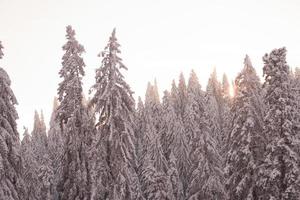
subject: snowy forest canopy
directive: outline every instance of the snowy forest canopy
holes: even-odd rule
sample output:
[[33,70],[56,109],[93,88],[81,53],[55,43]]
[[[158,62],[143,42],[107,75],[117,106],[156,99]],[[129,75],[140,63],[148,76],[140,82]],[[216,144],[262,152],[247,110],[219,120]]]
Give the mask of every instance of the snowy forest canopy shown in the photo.
[[[222,82],[218,81],[215,69],[209,78],[206,90],[202,89],[196,74],[193,70],[188,80],[180,73],[178,85],[174,80],[170,91],[165,91],[161,100],[156,82],[148,84],[144,102],[139,98],[136,104],[130,88],[122,73],[128,69],[120,57],[120,47],[114,29],[106,46],[99,55],[102,59],[95,75],[95,81],[90,90],[91,98],[85,100],[82,88],[85,64],[82,55],[84,48],[75,38],[75,32],[71,26],[66,26],[66,42],[63,46],[62,66],[59,74],[61,81],[58,85],[58,92],[54,102],[49,131],[46,127],[42,113],[35,112],[32,134],[25,128],[23,140],[20,142],[16,121],[18,117],[15,107],[17,101],[10,87],[11,81],[5,70],[0,67],[0,200],[146,200],[296,200],[300,198],[300,82],[300,69],[291,70],[286,61],[286,48],[275,49],[263,56],[264,65],[263,69],[264,83],[260,81],[249,58],[246,54],[243,68],[234,81],[234,97],[229,94],[230,84],[224,74]],[[4,56],[3,47],[0,41],[0,59]]]

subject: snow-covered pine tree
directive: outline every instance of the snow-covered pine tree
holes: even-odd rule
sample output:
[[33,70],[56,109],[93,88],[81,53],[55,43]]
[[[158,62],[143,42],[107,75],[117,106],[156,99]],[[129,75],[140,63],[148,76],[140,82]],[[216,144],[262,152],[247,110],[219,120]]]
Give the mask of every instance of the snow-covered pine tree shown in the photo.
[[169,177],[170,182],[172,187],[172,191],[174,200],[178,200],[183,199],[182,184],[180,180],[179,174],[177,168],[177,162],[176,157],[175,157],[173,152],[171,152],[169,156],[168,163],[168,171],[167,173]]
[[176,131],[177,133],[179,127],[178,118],[175,112],[174,106],[174,102],[172,101],[170,93],[166,90],[164,93],[162,104],[162,108],[163,112],[162,111],[161,129],[160,138],[161,136],[161,143],[164,154],[167,160],[169,160],[170,153],[174,151],[175,146],[174,141],[175,143]]
[[109,160],[107,160],[108,156],[108,153],[106,148],[107,146],[107,135],[105,134],[101,134],[99,127],[98,127],[92,146],[91,153],[92,157],[91,162],[92,162],[91,171],[91,183],[92,181],[91,190],[91,199],[93,200],[104,199],[108,199],[111,192],[112,186],[112,177],[110,173],[110,168],[109,164],[110,164]]
[[224,186],[224,179],[221,167],[221,159],[217,148],[215,139],[213,138],[210,126],[209,119],[205,105],[205,98],[201,89],[196,73],[192,70],[190,77],[187,90],[188,92],[186,111],[185,115],[186,129],[190,131],[191,138],[189,144],[190,149],[189,156],[191,163],[189,169],[189,173],[190,179],[188,179],[189,183],[187,190],[187,199],[225,199],[226,196]]
[[96,91],[89,104],[94,107],[98,117],[97,123],[99,134],[102,135],[100,143],[102,151],[98,151],[98,153],[105,155],[104,161],[107,169],[105,172],[105,177],[108,177],[108,182],[103,182],[102,185],[108,188],[106,199],[142,199],[141,193],[139,187],[135,170],[136,168],[136,158],[134,146],[134,127],[133,122],[134,106],[135,104],[132,95],[133,93],[128,85],[125,81],[121,71],[123,69],[127,70],[121,59],[118,55],[120,52],[117,40],[114,29],[107,45],[101,55],[103,58],[101,66],[96,71],[96,82],[92,87],[92,91]]
[[34,155],[32,146],[31,141],[31,137],[29,133],[27,128],[23,128],[25,129],[23,136],[23,138],[21,144],[21,150],[20,154],[23,160],[23,166],[24,168],[23,177],[25,185],[26,185],[27,191],[26,197],[23,199],[28,200],[39,200],[40,198],[39,190],[38,188],[39,184],[38,177],[38,167],[39,167],[38,163],[37,163]]
[[148,142],[146,134],[146,117],[145,108],[143,103],[140,97],[138,99],[137,108],[135,114],[135,146],[137,162],[137,170],[139,175],[141,171],[140,170],[147,151],[147,146]]
[[227,140],[229,136],[231,127],[232,127],[232,114],[230,111],[230,109],[232,105],[232,99],[230,95],[230,85],[226,74],[224,72],[223,76],[221,89],[222,99],[221,97],[222,117],[221,115],[222,123],[222,132],[221,145],[220,154],[225,157],[228,151],[227,144]]
[[170,98],[170,105],[172,105],[174,109],[176,116],[172,116],[173,114],[171,111],[168,116],[175,119],[170,126],[174,125],[173,129],[178,129],[174,133],[174,153],[176,160],[177,164],[177,168],[180,180],[179,184],[182,188],[181,191],[180,198],[186,198],[189,180],[189,169],[190,165],[189,154],[190,150],[189,145],[190,136],[184,124],[185,120],[185,115],[187,107],[187,99],[188,97],[187,92],[187,88],[184,77],[183,73],[180,73],[178,87],[176,85],[173,79],[169,100]]
[[48,138],[47,144],[48,142],[49,157],[51,161],[51,167],[53,170],[53,174],[54,174],[52,182],[53,183],[52,190],[53,200],[58,200],[58,196],[57,187],[59,181],[62,176],[62,163],[63,147],[64,141],[63,143],[63,138],[60,127],[59,123],[55,118],[57,114],[58,102],[57,98],[55,96],[53,104],[53,108],[50,121],[50,125],[47,140]]
[[46,131],[46,126],[44,120],[43,114],[41,111],[41,118],[39,115],[37,111],[35,111],[34,117],[34,121],[33,130],[31,136],[31,144],[34,162],[37,164],[36,174],[37,172],[38,180],[37,185],[33,186],[35,187],[35,191],[38,195],[39,199],[47,199],[47,200],[52,198],[51,193],[51,189],[53,186],[52,179],[53,181],[53,169],[52,169],[50,160],[49,155],[48,145]]
[[178,95],[178,89],[176,85],[174,78],[172,81],[170,95],[171,95],[171,99],[174,105],[174,109],[176,110],[176,99]]
[[264,161],[259,174],[260,177],[259,186],[264,189],[261,195],[261,199],[295,200],[299,198],[300,194],[299,179],[300,170],[299,169],[299,156],[296,152],[296,148],[300,145],[297,134],[299,133],[296,129],[296,107],[294,98],[291,91],[290,79],[290,71],[286,61],[286,49],[284,48],[274,49],[270,54],[266,54],[263,58],[264,66],[263,70],[265,78],[265,82],[263,85],[266,93],[264,98],[267,108],[266,114],[264,118],[264,122],[265,126],[264,131],[268,139],[264,157]]
[[158,92],[158,89],[157,84],[155,79],[155,83],[154,87],[149,81],[147,88],[145,98],[145,115],[146,115],[150,116],[153,121],[154,125],[156,131],[153,133],[159,134],[161,127],[160,129],[161,123],[161,118],[162,110]]
[[153,162],[155,162],[148,157],[150,155],[147,155],[144,162],[141,176],[142,178],[142,188],[145,198],[151,200],[161,199],[165,200],[169,200],[174,199],[170,190],[168,189],[171,189],[171,185],[168,182],[168,176],[167,176],[162,172],[157,171],[155,168]]
[[193,181],[196,177],[192,177],[193,173],[197,170],[199,166],[200,157],[199,151],[201,151],[201,141],[199,141],[201,137],[201,127],[202,119],[201,117],[204,110],[202,103],[203,99],[203,95],[201,90],[201,86],[199,83],[196,73],[192,69],[188,83],[187,92],[187,102],[185,114],[184,119],[185,131],[188,138],[188,148],[189,146],[188,157],[190,162],[188,166],[188,174],[187,181],[188,185],[186,194],[187,198],[191,197],[196,193],[200,192],[200,186],[199,182]]
[[[291,75],[292,76],[291,80],[292,90],[292,94],[295,100],[296,105],[296,109],[297,117],[295,117],[296,123],[299,124],[300,124],[300,116],[299,118],[300,112],[300,68],[296,67],[294,71]],[[300,156],[300,147],[299,145],[296,149],[297,152]],[[297,134],[297,136],[299,139],[300,141],[300,134]],[[298,126],[298,131],[300,130],[300,126]]]
[[229,199],[250,200],[258,200],[258,189],[256,184],[258,176],[258,171],[264,150],[265,137],[263,135],[263,124],[264,106],[262,102],[262,93],[260,81],[251,63],[250,58],[246,55],[244,62],[244,67],[235,80],[236,92],[231,109],[231,113],[233,113],[233,125],[230,133],[229,144],[228,143],[229,151],[226,156],[226,166],[225,171],[227,180],[226,185],[229,197]]
[[[188,150],[194,152],[195,148],[193,145],[198,145],[197,139],[199,139],[200,133],[201,113],[202,115],[203,110],[202,105],[200,105],[204,100],[204,95],[201,89],[201,85],[200,85],[196,74],[193,69],[190,74],[190,76],[187,89],[187,94],[186,111],[185,111],[183,120],[184,124],[185,131],[188,141],[189,147],[192,149]],[[198,162],[198,159],[194,161]]]
[[212,120],[211,128],[213,135],[214,138],[217,139],[219,148],[223,147],[222,146],[222,137],[223,139],[222,130],[222,98],[221,85],[217,78],[217,75],[216,68],[214,68],[213,72],[209,78],[206,90],[206,102],[208,107],[209,115]]
[[160,139],[160,135],[156,133],[154,122],[152,120],[151,116],[147,115],[146,118],[146,129],[145,133],[147,136],[149,141],[145,158],[142,166],[141,179],[142,190],[146,199],[174,199],[172,189],[172,185],[169,179],[168,172],[168,163],[164,155]]
[[53,180],[54,176],[53,169],[51,165],[51,162],[49,158],[49,154],[45,154],[43,158],[43,163],[39,166],[38,173],[39,187],[39,191],[40,199],[47,200],[51,200],[55,199],[53,197]]
[[[180,116],[182,120],[184,117],[185,109],[187,101],[187,88],[185,80],[183,73],[180,73],[179,78],[179,80],[177,90],[177,95],[175,101],[175,110],[178,116]],[[173,89],[173,86],[172,87]]]
[[38,166],[37,170],[38,180],[38,184],[35,189],[38,193],[39,197],[39,199],[52,200],[54,192],[53,191],[53,180],[54,174],[51,161],[50,158],[48,146],[48,140],[46,132],[46,126],[44,120],[43,112],[41,111],[40,117],[36,110],[35,112],[34,121],[34,125],[32,133],[31,143],[35,161],[36,162]]
[[45,162],[44,161],[43,159],[45,154],[48,154],[48,150],[47,139],[45,121],[44,123],[43,116],[41,119],[37,111],[35,111],[34,117],[34,121],[33,130],[31,134],[31,143],[34,156],[35,159],[39,166],[40,165]]
[[61,78],[63,79],[58,88],[58,99],[60,103],[57,109],[57,119],[59,120],[62,130],[64,145],[64,150],[62,164],[63,171],[61,179],[58,185],[59,199],[65,200],[76,199],[81,200],[90,199],[90,169],[87,150],[89,133],[86,126],[86,121],[84,121],[84,107],[82,101],[82,78],[84,75],[84,68],[85,64],[81,56],[84,51],[84,47],[80,44],[78,42],[75,37],[75,32],[71,26],[66,26],[66,33],[67,43],[62,47],[65,52],[62,58],[62,68],[59,73]]
[[[16,120],[18,117],[15,107],[17,101],[15,97],[13,92],[10,87],[11,81],[7,73],[4,69],[0,67],[0,199],[11,200],[20,200],[25,199],[26,189],[22,177],[22,172],[23,168],[22,164],[22,160],[20,156],[20,142],[19,135],[17,131],[17,127]],[[3,56],[3,46],[0,40],[0,60]]]
[[[186,138],[184,134],[184,129],[181,117],[176,115],[174,106],[174,102],[171,95],[168,91],[165,91],[163,98],[163,113],[161,135],[161,145],[165,156],[168,162],[169,171],[170,179],[172,183],[173,187],[173,194],[176,194],[175,199],[185,199],[186,190],[188,182],[188,173],[190,164],[189,155],[189,150]],[[178,182],[174,183],[174,178],[178,178]],[[179,177],[171,177],[175,175]],[[174,155],[174,158],[170,157]]]
[[149,144],[147,147],[147,154],[150,160],[153,161],[153,167],[158,171],[163,173],[167,172],[167,168],[168,169],[166,157],[164,155],[160,139],[160,135],[156,134],[155,131],[154,125],[152,120],[151,117],[147,116],[146,130],[146,134],[149,139]]
[[[296,103],[297,108],[297,112],[300,113],[300,68],[296,67],[294,73],[292,75],[292,92],[293,92]],[[300,120],[300,118],[297,118],[297,120]]]
[[145,198],[151,200],[161,199],[166,200],[171,200],[175,199],[172,193],[171,188],[172,187],[169,183],[168,176],[162,173],[157,171],[153,166],[153,165],[152,161],[147,158],[149,157],[146,157],[144,165],[145,165],[145,169],[143,171],[141,176],[142,176],[143,187],[145,188],[144,191]]

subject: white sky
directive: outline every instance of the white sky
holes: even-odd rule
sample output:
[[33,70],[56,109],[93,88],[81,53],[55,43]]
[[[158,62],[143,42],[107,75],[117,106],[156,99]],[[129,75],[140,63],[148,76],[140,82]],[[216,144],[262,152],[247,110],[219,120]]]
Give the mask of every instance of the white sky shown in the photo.
[[170,0],[105,0],[84,0],[80,1],[72,0],[0,0],[0,39],[5,47],[4,51],[5,57],[0,62],[0,66],[7,70],[12,80],[12,87],[19,102],[17,109],[19,114],[18,127],[22,136],[22,126],[32,127],[34,110],[43,109],[47,122],[52,110],[52,103],[60,81],[58,72],[61,67],[62,46],[65,42],[65,26],[71,24],[76,31],[78,40],[85,48],[84,60],[87,66],[84,81],[84,87],[86,92],[94,81],[94,71],[100,64],[100,59],[96,56],[105,46],[113,27],[117,27],[117,36],[121,45],[122,57],[129,70],[124,76],[138,96],[144,97],[147,82],[152,81],[156,76],[160,90],[170,89],[172,79],[178,79],[179,74],[182,70],[187,80],[191,68],[195,69],[204,88],[213,67],[217,68],[219,76],[225,71],[232,80],[243,66],[243,59],[247,52],[259,74],[262,74],[262,56],[273,49],[286,46],[288,51],[288,62],[291,67],[300,66],[300,1],[294,0],[205,0],[184,0],[180,1]]

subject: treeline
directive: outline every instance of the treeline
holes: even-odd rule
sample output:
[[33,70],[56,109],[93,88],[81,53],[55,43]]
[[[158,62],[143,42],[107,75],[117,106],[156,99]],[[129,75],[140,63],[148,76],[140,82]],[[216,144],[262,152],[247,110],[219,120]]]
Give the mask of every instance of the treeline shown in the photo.
[[[10,87],[11,82],[5,70],[0,67],[0,199],[7,200],[128,200],[255,200],[296,200],[300,198],[300,136],[299,132],[300,112],[300,70],[296,68],[294,72],[286,64],[286,48],[275,49],[263,57],[264,65],[263,69],[264,79],[262,84],[248,56],[245,57],[243,68],[236,78],[234,84],[234,97],[229,96],[230,85],[225,75],[222,82],[218,81],[215,69],[209,78],[206,90],[202,89],[196,74],[193,70],[187,82],[181,73],[177,85],[174,80],[170,91],[165,91],[161,100],[156,82],[148,84],[144,102],[139,98],[136,105],[132,92],[121,71],[127,70],[120,57],[120,47],[114,29],[107,45],[99,55],[102,59],[100,66],[96,71],[95,82],[90,91],[91,99],[85,99],[82,90],[82,81],[85,65],[83,58],[84,48],[75,38],[75,32],[70,25],[66,27],[66,42],[63,46],[62,68],[59,72],[61,81],[58,85],[58,97],[54,101],[53,111],[48,132],[42,113],[35,112],[33,129],[31,133],[25,128],[23,140],[20,142],[16,121],[18,117],[15,107],[17,101]],[[3,47],[0,42],[0,58],[3,57]]]

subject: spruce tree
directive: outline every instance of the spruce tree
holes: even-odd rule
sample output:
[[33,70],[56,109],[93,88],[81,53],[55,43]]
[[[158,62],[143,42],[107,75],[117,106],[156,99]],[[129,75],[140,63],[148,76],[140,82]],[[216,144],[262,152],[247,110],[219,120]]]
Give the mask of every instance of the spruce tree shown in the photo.
[[164,93],[162,105],[163,110],[162,114],[163,114],[161,130],[161,134],[160,134],[163,152],[167,160],[169,160],[171,152],[174,152],[176,132],[181,128],[181,129],[183,128],[178,126],[183,124],[179,124],[177,115],[176,115],[173,103],[171,97],[170,93],[168,91],[164,91]]
[[58,185],[59,199],[65,200],[74,199],[78,199],[82,200],[86,199],[90,199],[90,176],[89,172],[90,168],[88,161],[87,149],[88,143],[87,139],[89,135],[84,119],[84,109],[82,101],[82,78],[84,75],[84,62],[81,56],[84,51],[84,47],[80,44],[78,42],[75,37],[75,32],[71,26],[66,26],[66,33],[67,43],[62,47],[65,52],[62,58],[62,68],[59,73],[61,78],[63,79],[58,88],[58,99],[60,103],[57,109],[57,119],[59,120],[64,139],[64,150],[62,164],[63,171],[61,179]]
[[[294,95],[293,95],[295,99],[296,103],[296,108],[298,113],[300,113],[300,68],[296,67],[294,73],[290,75],[292,75],[292,80],[291,78],[292,84],[291,82],[292,86],[292,91]],[[297,118],[298,122],[299,122],[300,118]]]
[[150,116],[153,121],[156,132],[154,133],[159,134],[161,127],[161,118],[162,110],[158,93],[158,88],[155,80],[155,85],[152,85],[149,81],[147,88],[145,98],[145,114],[149,116]]
[[233,119],[233,126],[230,133],[229,144],[229,151],[226,157],[226,175],[227,180],[226,185],[230,199],[242,199],[253,200],[258,199],[258,189],[256,185],[258,178],[258,170],[261,163],[264,147],[265,138],[263,135],[263,110],[264,106],[262,102],[262,94],[260,81],[254,69],[248,56],[246,55],[244,62],[244,67],[235,80],[236,92],[231,110],[234,116]]
[[39,189],[40,199],[47,200],[52,200],[53,198],[53,179],[54,175],[53,170],[50,164],[50,161],[48,156],[45,156],[44,159],[45,160],[43,164],[39,167],[38,171],[39,185],[40,188]]
[[[165,90],[163,98],[163,113],[161,134],[160,135],[161,139],[161,143],[164,154],[168,162],[168,169],[170,177],[169,177],[173,187],[173,193],[176,199],[181,199],[185,198],[188,181],[188,173],[190,164],[189,155],[189,151],[187,139],[185,136],[184,127],[181,117],[176,115],[174,104],[171,94]],[[174,182],[174,178],[179,180],[178,182]]]
[[98,152],[105,156],[103,163],[107,168],[104,177],[107,177],[107,182],[102,182],[103,186],[108,188],[105,198],[112,199],[142,199],[136,174],[136,158],[134,146],[134,128],[133,121],[134,105],[135,105],[131,90],[129,86],[125,81],[121,71],[123,69],[127,70],[121,59],[118,55],[120,53],[119,46],[114,29],[107,45],[101,55],[103,58],[101,66],[96,71],[96,82],[92,87],[94,94],[90,102],[90,106],[94,106],[96,112],[98,117],[97,121],[98,133],[102,135],[100,143],[102,151]]
[[37,111],[35,111],[34,117],[34,121],[33,130],[31,134],[32,138],[31,139],[31,143],[34,156],[35,159],[39,166],[40,165],[44,163],[44,157],[47,153],[48,155],[48,148],[47,139],[45,121],[44,123],[43,116],[41,119]]
[[58,197],[57,186],[61,176],[62,176],[62,165],[63,145],[64,145],[63,138],[59,123],[55,118],[57,114],[58,102],[57,98],[54,98],[52,114],[51,113],[50,124],[47,140],[49,153],[49,157],[51,161],[50,165],[53,170],[53,175],[54,173],[53,180],[52,193],[54,200],[58,199]]
[[23,160],[23,165],[24,169],[23,176],[24,182],[26,186],[27,190],[27,194],[25,198],[27,200],[38,200],[40,199],[40,195],[38,175],[38,169],[39,165],[36,161],[35,156],[33,152],[33,149],[30,135],[27,128],[23,128],[25,129],[23,136],[23,138],[21,144],[21,152],[20,154]]
[[221,115],[222,123],[222,132],[221,145],[220,154],[225,156],[226,155],[228,151],[227,142],[230,132],[230,130],[232,126],[232,113],[230,110],[230,109],[232,106],[232,99],[230,95],[230,85],[226,74],[224,72],[223,76],[221,90],[222,97],[221,99],[222,111]]
[[208,113],[211,119],[212,119],[211,128],[213,136],[217,141],[218,143],[218,147],[221,149],[223,146],[223,137],[224,139],[223,132],[223,121],[222,116],[223,118],[222,97],[222,89],[221,84],[219,81],[218,82],[216,69],[214,68],[213,72],[209,78],[206,90],[206,102],[210,112]]
[[137,108],[135,114],[135,146],[137,161],[137,170],[139,175],[141,171],[141,167],[147,151],[148,140],[146,134],[146,117],[145,108],[143,103],[140,97],[139,96],[138,101]]
[[207,109],[205,105],[205,99],[203,94],[197,77],[194,71],[192,71],[189,81],[188,88],[188,96],[187,107],[185,116],[187,127],[190,132],[191,137],[189,145],[190,149],[189,155],[191,162],[189,170],[190,179],[188,179],[189,183],[187,190],[187,199],[225,199],[226,195],[224,187],[224,179],[221,166],[221,158],[219,154],[219,150],[217,147],[216,141],[212,134],[210,127],[210,119],[207,113]]
[[176,109],[177,115],[181,117],[182,120],[184,117],[185,109],[187,101],[187,87],[185,81],[185,79],[183,73],[180,73],[177,91],[177,96],[175,105]]
[[168,180],[168,176],[167,176],[162,172],[157,171],[154,166],[153,162],[155,161],[151,160],[148,156],[146,156],[144,164],[144,168],[141,175],[142,177],[142,188],[145,198],[151,200],[161,199],[165,200],[169,200],[174,199],[169,189],[171,189],[171,185],[169,185]]
[[[23,168],[22,164],[22,160],[20,156],[20,142],[19,135],[17,129],[16,119],[18,119],[18,115],[15,106],[17,103],[16,97],[10,87],[11,81],[7,73],[4,69],[0,67],[0,199],[11,200],[18,200],[25,199],[26,191],[22,177],[22,172]],[[3,46],[0,40],[0,60],[3,56]]]
[[146,125],[146,134],[149,139],[149,144],[148,142],[147,150],[144,162],[142,166],[142,174],[141,172],[142,179],[141,184],[142,182],[142,188],[144,195],[146,199],[173,199],[172,186],[168,174],[168,163],[164,155],[160,139],[160,135],[156,133],[156,130],[153,122],[150,116],[147,116]]
[[[189,149],[187,145],[187,141],[185,139],[180,143],[179,139],[182,139],[179,134],[183,134],[183,123],[181,122],[181,118],[176,115],[173,103],[169,92],[165,90],[164,94],[163,101],[164,118],[162,119],[163,125],[162,133],[161,137],[162,145],[166,158],[168,162],[168,174],[172,185],[174,198],[177,199],[184,199],[186,191],[188,176],[188,170],[190,162],[188,154],[189,154]],[[176,146],[179,142],[180,144],[179,148]]]
[[[172,100],[175,111],[176,111],[177,106],[175,105],[177,104],[176,99],[178,95],[178,89],[176,85],[174,78],[172,81],[170,94],[171,96],[171,100]],[[177,115],[177,112],[176,113]]]
[[34,124],[33,128],[31,141],[32,149],[34,157],[33,158],[34,160],[37,164],[37,169],[38,183],[35,187],[36,192],[38,193],[39,199],[43,199],[48,200],[52,199],[53,192],[52,187],[53,189],[53,170],[50,159],[49,154],[48,144],[46,130],[46,126],[44,120],[43,112],[41,111],[40,117],[36,110],[35,112],[34,119]]
[[169,178],[172,188],[173,198],[177,200],[183,199],[182,184],[180,180],[179,173],[177,167],[177,162],[176,157],[175,157],[173,152],[171,152],[169,156],[168,165],[168,170],[167,175],[168,173]]
[[274,49],[270,54],[266,54],[263,58],[264,64],[263,73],[264,71],[265,82],[263,85],[266,93],[264,99],[266,105],[268,109],[265,114],[264,121],[265,126],[264,131],[268,140],[264,156],[264,159],[259,176],[261,177],[259,186],[264,189],[261,195],[261,199],[268,199],[291,200],[298,199],[300,195],[299,178],[299,154],[296,153],[296,149],[299,145],[298,134],[300,134],[296,130],[296,107],[294,98],[291,91],[290,79],[290,71],[286,61],[286,48],[280,48],[278,49]]

